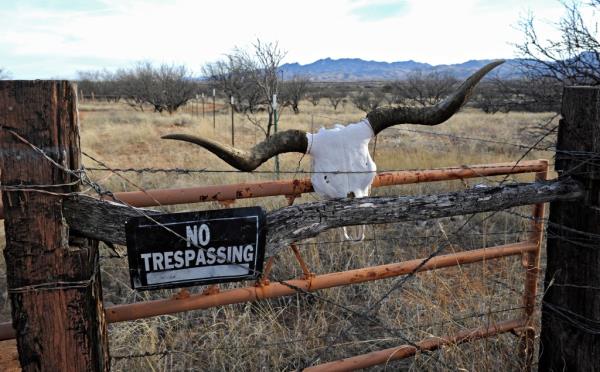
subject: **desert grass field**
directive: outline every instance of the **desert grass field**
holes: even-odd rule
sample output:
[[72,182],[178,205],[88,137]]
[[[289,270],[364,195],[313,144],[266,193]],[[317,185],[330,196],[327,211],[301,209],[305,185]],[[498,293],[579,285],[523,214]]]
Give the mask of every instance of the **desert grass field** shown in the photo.
[[[298,294],[283,298],[157,317],[109,325],[111,364],[114,371],[190,371],[194,370],[289,371],[315,364],[448,334],[498,321],[519,318],[522,314],[522,293],[525,274],[519,256],[417,274],[385,298],[401,279],[392,279],[320,291],[316,295]],[[216,112],[216,130],[208,105],[204,116],[191,105],[172,115],[136,111],[124,104],[86,101],[79,104],[82,151],[104,164],[83,156],[87,168],[187,168],[227,171],[204,173],[171,173],[88,171],[90,177],[109,191],[117,191],[227,184],[275,179],[273,159],[261,166],[256,173],[232,172],[233,168],[202,148],[186,143],[159,139],[167,133],[190,133],[230,144],[231,117],[226,107]],[[379,170],[419,169],[546,158],[551,158],[553,153],[528,149],[510,144],[533,145],[538,138],[528,130],[556,119],[552,113],[499,113],[491,115],[467,107],[444,124],[434,127],[404,125],[384,130],[370,146]],[[345,242],[340,231],[331,231],[299,244],[303,256],[313,273],[320,274],[426,257],[444,242],[451,241],[443,254],[525,240],[530,230],[529,221],[513,214],[499,212],[415,222],[367,226],[363,242]],[[466,344],[445,346],[440,350],[378,366],[373,370],[411,370],[512,371],[521,369],[518,352],[519,339],[510,333]],[[101,245],[101,266],[105,306],[173,296],[176,290],[137,292],[130,288],[125,247],[110,248]],[[298,116],[287,108],[281,113],[279,128],[311,130],[359,121],[365,114],[348,104],[335,111],[323,100],[317,107],[303,101]],[[372,195],[398,195],[436,193],[462,189],[479,184],[495,185],[502,177],[398,186],[373,189]],[[248,148],[264,138],[263,133],[241,114],[234,114],[236,147]],[[306,177],[311,168],[310,159],[299,154],[281,155],[281,179]],[[302,273],[291,251],[277,255],[271,280],[282,280],[299,277]],[[287,206],[287,199],[279,197],[238,200],[234,206],[259,205],[270,210]],[[220,203],[209,203],[163,207],[161,211],[185,211],[225,208]],[[10,321],[10,303],[2,280],[0,321]],[[533,174],[508,177],[505,182],[533,180]],[[298,199],[298,203],[316,200],[317,196],[310,194]],[[528,216],[532,208],[522,207],[511,210]],[[226,288],[242,287],[250,282],[222,285]],[[369,321],[357,315],[371,309],[367,317],[378,322]],[[191,287],[190,293],[203,292],[204,287]],[[452,233],[466,223],[458,235]]]

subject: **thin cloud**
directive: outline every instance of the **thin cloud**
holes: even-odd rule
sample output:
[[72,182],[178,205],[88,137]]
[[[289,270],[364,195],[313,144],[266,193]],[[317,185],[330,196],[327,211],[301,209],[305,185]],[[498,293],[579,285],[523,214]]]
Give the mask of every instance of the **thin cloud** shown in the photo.
[[[281,48],[288,52],[284,62],[310,63],[321,58],[356,58],[391,62],[411,59],[436,64],[463,62],[470,59],[509,58],[515,53],[511,43],[520,41],[522,35],[513,27],[522,13],[530,9],[541,19],[557,20],[562,12],[561,3],[551,0],[520,0],[519,6],[510,0],[511,7],[489,0],[457,0],[450,2],[427,0],[394,1],[390,0],[306,0],[300,3],[292,0],[263,0],[258,7],[255,1],[223,0],[215,2],[200,2],[196,0],[175,0],[167,2],[158,0],[95,0],[70,7],[71,1],[30,1],[0,2],[0,65],[10,70],[17,79],[43,79],[51,76],[74,77],[77,70],[125,67],[139,60],[183,64],[198,72],[202,65],[220,58],[234,47],[251,45],[257,38],[267,41],[278,41]],[[543,36],[555,36],[543,30]]]
[[368,4],[362,5],[352,9],[350,13],[362,21],[377,21],[388,18],[393,18],[405,14],[409,7],[406,1],[386,1],[384,2],[369,2]]

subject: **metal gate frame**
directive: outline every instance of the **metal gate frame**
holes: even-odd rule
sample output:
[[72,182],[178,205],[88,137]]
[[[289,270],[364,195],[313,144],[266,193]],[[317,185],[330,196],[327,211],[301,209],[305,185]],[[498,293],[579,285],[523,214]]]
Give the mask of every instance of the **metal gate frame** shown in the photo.
[[[527,369],[531,368],[534,346],[535,330],[532,326],[532,318],[535,308],[540,253],[543,236],[544,204],[536,204],[533,209],[532,220],[532,231],[528,239],[522,242],[461,252],[433,257],[423,265],[423,259],[419,259],[319,275],[313,274],[304,261],[296,245],[291,247],[303,273],[301,278],[287,280],[286,284],[270,282],[268,278],[273,262],[271,257],[267,262],[263,277],[252,286],[222,291],[216,286],[209,286],[202,294],[190,294],[185,288],[171,298],[112,306],[105,309],[106,319],[109,323],[127,321],[161,315],[292,295],[300,289],[307,292],[394,277],[411,273],[425,271],[517,255],[521,255],[525,273],[525,284],[523,298],[524,313],[522,318],[462,331],[453,336],[429,338],[412,345],[406,345],[356,356],[307,368],[306,371],[341,371],[367,367],[411,356],[422,350],[433,350],[447,344],[457,344],[511,331],[521,333],[520,351]],[[229,205],[239,199],[282,195],[286,197],[290,205],[304,193],[313,192],[310,179],[261,182],[176,189],[165,189],[115,193],[118,199],[133,206],[141,207],[215,201]],[[373,187],[463,179],[525,173],[535,173],[535,181],[547,180],[548,160],[533,160],[514,163],[500,163],[421,170],[380,173],[373,182]],[[11,323],[1,323],[0,328],[0,341],[15,338]],[[4,217],[0,204],[0,218]]]

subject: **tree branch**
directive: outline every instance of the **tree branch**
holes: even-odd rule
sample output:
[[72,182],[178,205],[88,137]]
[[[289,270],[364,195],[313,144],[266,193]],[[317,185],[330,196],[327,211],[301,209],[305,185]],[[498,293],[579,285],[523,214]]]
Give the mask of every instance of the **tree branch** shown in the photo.
[[[581,187],[577,182],[570,179],[525,184],[515,184],[499,187],[487,187],[434,195],[383,197],[375,197],[355,199],[342,199],[313,202],[283,208],[267,213],[267,255],[270,256],[294,242],[313,237],[324,231],[343,226],[390,223],[405,221],[430,219],[499,210],[517,206],[578,198],[581,194]],[[63,212],[72,232],[79,235],[117,244],[126,245],[124,225],[127,219],[144,215],[151,216],[160,213],[152,210],[133,208],[88,197],[77,197],[64,201]]]

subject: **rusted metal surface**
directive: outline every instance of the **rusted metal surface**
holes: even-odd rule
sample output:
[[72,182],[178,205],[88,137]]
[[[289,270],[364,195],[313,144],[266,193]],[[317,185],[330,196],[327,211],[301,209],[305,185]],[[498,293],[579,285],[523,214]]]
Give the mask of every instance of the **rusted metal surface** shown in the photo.
[[[214,295],[193,295],[184,299],[167,299],[141,302],[114,306],[106,309],[106,318],[109,323],[133,320],[154,316],[201,309],[291,295],[297,292],[296,288],[309,292],[328,288],[372,281],[408,274],[419,267],[423,260],[418,259],[408,261],[315,276],[305,279],[294,279],[286,281],[286,284],[278,283],[272,283],[268,285],[239,288],[221,292]],[[417,270],[426,271],[446,267],[477,262],[512,255],[519,255],[531,250],[535,250],[537,246],[529,242],[511,244],[434,257]]]
[[522,161],[518,163],[497,163],[478,165],[472,165],[461,167],[454,167],[426,170],[407,171],[379,173],[373,183],[373,187],[378,187],[405,184],[442,181],[483,177],[488,177],[500,175],[539,172],[544,170],[544,162],[537,160],[530,161]]
[[352,371],[357,369],[366,368],[396,360],[403,359],[415,355],[417,352],[427,350],[435,350],[445,345],[462,343],[484,338],[519,329],[525,326],[526,322],[523,320],[509,320],[486,326],[461,331],[453,336],[434,337],[428,338],[416,343],[416,347],[412,345],[406,345],[373,352],[327,363],[307,368],[302,371],[307,372],[319,372],[323,371],[332,372]]
[[[196,187],[125,192],[118,192],[114,194],[118,199],[133,206],[142,207],[218,201],[228,203],[238,199],[275,196],[292,196],[297,197],[304,193],[314,192],[309,178],[300,180],[286,180]],[[428,170],[412,170],[380,173],[374,178],[373,187],[378,187],[425,182],[429,182],[494,176],[498,175],[540,172],[544,170],[544,163],[536,160],[513,163],[499,163],[443,168]],[[0,213],[0,218],[3,218],[3,213]],[[2,212],[2,208],[0,204],[0,212]]]
[[[286,180],[261,182],[188,188],[125,192],[114,194],[121,200],[137,207],[157,206],[157,202],[164,205],[191,203],[213,201],[227,201],[246,198],[293,195],[298,196],[304,193],[314,192],[309,178],[300,180]],[[373,187],[379,187],[404,184],[450,180],[509,174],[538,172],[543,170],[543,164],[538,161],[523,161],[516,165],[512,163],[503,163],[467,166],[463,168],[445,168],[430,170],[406,171],[380,173],[374,180]]]
[[[538,277],[540,270],[540,255],[544,232],[544,226],[543,222],[545,211],[544,203],[533,205],[532,226],[529,241],[537,246],[535,250],[526,252],[523,257],[525,266],[525,280],[523,297],[524,315],[528,325],[532,325],[536,302],[537,292]],[[535,345],[535,330],[532,328],[525,332],[520,344],[520,349],[521,357],[525,361],[524,366],[524,371],[531,371],[532,367]],[[546,180],[548,175],[548,160],[541,160],[545,165],[545,169],[535,174],[535,180],[538,181]]]
[[258,286],[262,286],[267,285],[270,283],[270,278],[269,280],[270,275],[274,262],[276,256],[272,256],[268,258],[266,262],[265,267],[261,276],[257,281],[256,285]]
[[[182,297],[140,302],[109,307],[105,310],[108,323],[127,321],[167,314],[193,310],[204,309],[225,305],[247,302],[292,295],[297,292],[296,288],[309,292],[334,287],[379,280],[407,274],[418,268],[419,272],[472,263],[514,255],[520,255],[537,249],[537,245],[529,241],[444,255],[434,257],[419,268],[424,259],[416,259],[403,262],[383,265],[321,275],[312,276],[305,279],[294,279],[286,281],[286,284],[265,282],[255,286],[235,289],[209,294],[203,293]],[[0,328],[0,341],[14,338],[15,334],[10,323],[1,323]]]
[[[407,345],[366,354],[309,368],[308,371],[337,371],[364,368],[413,355],[420,350],[433,350],[447,344],[465,342],[513,330],[523,331],[521,348],[528,367],[531,361],[535,330],[528,326],[534,310],[541,241],[543,234],[543,205],[535,205],[534,217],[538,218],[535,223],[529,241],[434,257],[419,269],[422,259],[321,275],[312,275],[300,256],[299,262],[305,274],[303,278],[288,280],[286,284],[269,282],[267,275],[254,286],[219,292],[216,287],[201,294],[179,294],[169,299],[114,306],[106,309],[106,318],[109,323],[133,320],[147,317],[292,295],[299,289],[310,292],[322,289],[372,281],[408,274],[414,270],[424,271],[515,255],[522,255],[527,268],[524,298],[525,319],[509,321],[460,332],[453,337],[430,338],[417,343],[418,348]],[[229,203],[238,199],[280,195],[297,197],[304,193],[313,191],[310,180],[305,179],[178,189],[117,193],[118,198],[136,207],[214,201]],[[545,160],[514,163],[502,163],[449,168],[421,171],[409,171],[382,173],[375,178],[373,186],[378,187],[405,184],[494,176],[499,175],[536,172],[536,180],[546,179],[548,166]],[[0,340],[12,339],[16,335],[11,323],[2,323],[0,327]],[[271,260],[267,265],[269,271],[272,264]],[[293,203],[293,198],[288,198],[289,202]]]
[[306,263],[303,258],[296,244],[294,243],[290,245],[295,257],[303,272],[303,278],[306,279],[314,275],[311,271]]
[[140,207],[156,206],[157,202],[163,205],[169,205],[204,202],[217,201],[223,203],[231,203],[238,199],[286,195],[299,195],[303,193],[312,192],[312,186],[309,179],[301,180],[286,180],[248,183],[224,185],[206,186],[187,188],[151,190],[114,193],[117,198],[133,206]]

